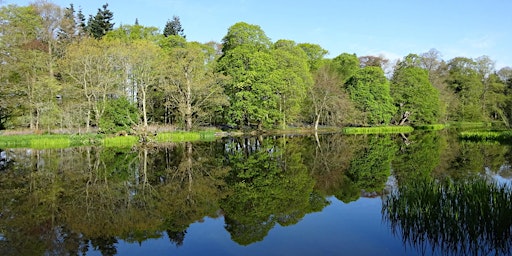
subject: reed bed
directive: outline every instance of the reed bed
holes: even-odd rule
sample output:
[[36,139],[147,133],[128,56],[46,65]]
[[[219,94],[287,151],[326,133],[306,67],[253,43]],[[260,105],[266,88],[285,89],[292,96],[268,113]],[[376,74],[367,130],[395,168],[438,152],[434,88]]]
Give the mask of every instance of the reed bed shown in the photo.
[[414,128],[410,126],[379,126],[377,127],[346,127],[342,129],[342,133],[345,134],[375,134],[394,133],[409,133],[414,131]]
[[502,185],[482,179],[478,179],[470,182],[442,182],[431,180],[423,180],[411,182],[401,186],[398,191],[391,194],[383,205],[383,215],[385,220],[390,223],[393,233],[401,236],[403,240],[420,249],[429,243],[433,250],[440,250],[442,254],[457,255],[481,254],[488,255],[510,255],[512,244],[512,194],[511,186]]

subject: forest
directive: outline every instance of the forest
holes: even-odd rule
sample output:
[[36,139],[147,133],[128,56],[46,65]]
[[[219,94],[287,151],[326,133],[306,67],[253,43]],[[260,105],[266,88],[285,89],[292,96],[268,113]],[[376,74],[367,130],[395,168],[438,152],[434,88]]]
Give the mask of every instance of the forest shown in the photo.
[[477,58],[459,57],[444,61],[439,51],[431,49],[423,53],[412,53],[395,62],[380,56],[358,56],[353,53],[341,53],[333,58],[327,58],[328,52],[319,45],[283,39],[272,41],[258,25],[240,22],[229,27],[221,42],[188,42],[178,15],[166,21],[163,31],[155,27],[142,26],[136,19],[133,25],[114,25],[113,20],[114,14],[106,4],[87,17],[73,6],[61,7],[46,1],[38,1],[27,6],[7,5],[0,8],[0,130],[24,130],[34,132],[52,131],[117,133],[122,131],[129,133],[150,131],[162,127],[189,131],[209,127],[248,130],[276,129],[294,127],[308,127],[314,129],[322,127],[405,125],[412,126],[457,122],[479,122],[494,123],[508,127],[512,120],[512,68],[506,67],[497,70],[494,61],[486,55]]

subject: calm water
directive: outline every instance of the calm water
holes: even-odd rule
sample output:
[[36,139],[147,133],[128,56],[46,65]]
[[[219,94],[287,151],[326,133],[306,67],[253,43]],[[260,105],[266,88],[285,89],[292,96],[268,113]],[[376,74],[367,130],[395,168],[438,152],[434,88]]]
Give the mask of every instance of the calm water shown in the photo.
[[442,131],[404,135],[385,135],[345,136],[339,135],[226,138],[212,142],[165,144],[131,148],[112,148],[90,147],[44,150],[28,149],[3,149],[0,155],[0,255],[284,255],[510,255],[512,246],[511,147],[502,145],[461,142]]

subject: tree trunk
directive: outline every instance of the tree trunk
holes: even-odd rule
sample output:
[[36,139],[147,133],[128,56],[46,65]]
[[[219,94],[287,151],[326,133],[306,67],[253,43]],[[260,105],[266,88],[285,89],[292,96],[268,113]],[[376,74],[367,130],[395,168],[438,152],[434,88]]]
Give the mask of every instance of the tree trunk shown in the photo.
[[402,115],[400,122],[399,121],[399,125],[403,125],[407,120],[410,115],[410,113],[411,112],[407,111]]
[[146,99],[146,90],[143,88],[141,88],[142,100],[141,98],[142,103],[143,121],[143,125],[145,132],[147,129],[148,124],[147,120],[147,116]]
[[317,114],[316,117],[314,125],[314,130],[317,131],[318,129],[320,117],[320,114]]

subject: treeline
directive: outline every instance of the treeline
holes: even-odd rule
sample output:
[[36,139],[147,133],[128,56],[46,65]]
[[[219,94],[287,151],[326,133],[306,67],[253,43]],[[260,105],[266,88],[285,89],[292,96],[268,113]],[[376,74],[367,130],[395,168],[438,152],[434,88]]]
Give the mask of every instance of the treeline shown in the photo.
[[451,122],[499,122],[508,126],[512,116],[512,69],[508,67],[496,70],[493,60],[486,56],[475,58],[458,57],[445,61],[436,49],[420,54],[410,54],[394,64],[382,56],[359,56],[343,53],[332,59],[326,58],[328,52],[317,44],[299,43],[289,40],[271,41],[259,26],[240,22],[230,27],[221,42],[200,43],[187,41],[178,16],[167,21],[164,31],[138,24],[114,27],[113,14],[106,4],[87,19],[81,10],[76,11],[73,5],[63,8],[43,0],[27,6],[8,5],[0,8],[0,129],[16,129],[49,130],[53,129],[88,130],[98,126],[102,132],[145,130],[152,125],[173,126],[188,130],[201,126],[220,126],[241,129],[259,129],[310,125],[316,128],[320,125],[337,126],[416,125]]

